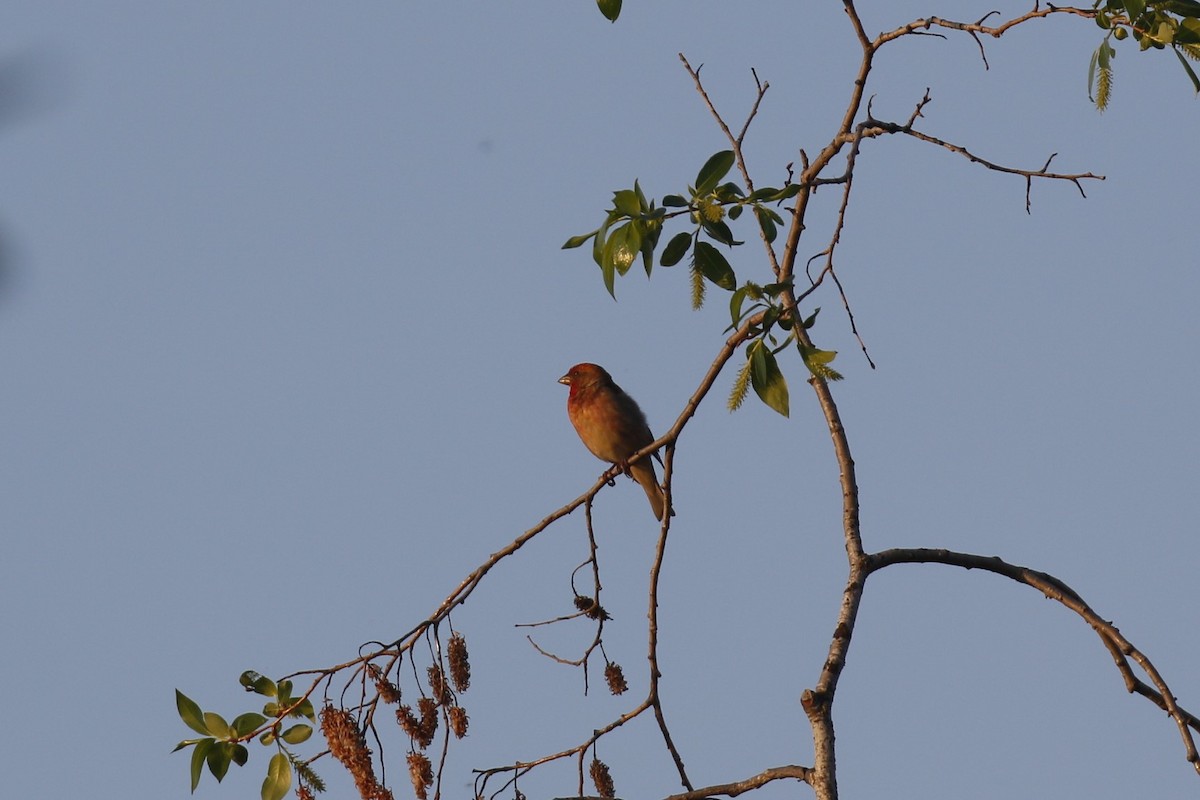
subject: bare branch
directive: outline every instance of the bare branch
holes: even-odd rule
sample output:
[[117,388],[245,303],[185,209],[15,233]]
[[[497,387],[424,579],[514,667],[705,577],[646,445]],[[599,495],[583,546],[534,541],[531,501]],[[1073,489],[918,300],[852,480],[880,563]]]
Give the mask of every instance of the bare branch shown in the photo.
[[915,20],[886,33],[880,34],[871,44],[877,48],[888,42],[904,36],[927,32],[932,26],[971,33],[972,35],[981,34],[997,39],[1012,28],[1037,19],[1041,19],[1057,14],[1067,14],[1092,19],[1096,16],[1096,10],[1050,5],[1043,9],[1035,5],[1034,9],[1022,15],[1010,19],[996,26],[988,26],[984,24],[989,17],[999,12],[991,12],[974,23],[965,23],[942,19],[935,16]]
[[1105,176],[1092,173],[1058,173],[1049,171],[1050,164],[1057,153],[1051,155],[1040,169],[1033,170],[1005,166],[974,154],[966,148],[914,129],[913,124],[923,108],[930,100],[927,88],[925,96],[917,107],[917,112],[904,124],[882,121],[871,117],[861,122],[851,140],[874,138],[884,134],[902,134],[942,147],[990,170],[1024,177],[1026,181],[1026,212],[1030,213],[1030,189],[1033,178],[1067,181],[1073,183],[1083,196],[1087,198],[1081,180],[1105,180]]
[[751,67],[751,72],[756,84],[756,96],[751,109],[743,126],[736,139],[739,150],[743,142],[751,124],[758,112],[762,100],[770,86],[769,82],[765,82],[760,80],[755,69]]
[[735,797],[745,792],[760,788],[776,780],[793,779],[811,784],[813,770],[807,767],[792,765],[769,768],[754,776],[740,781],[704,787],[692,791],[668,796],[665,800],[699,800],[720,795]]
[[[1177,705],[1174,695],[1154,665],[1110,622],[1099,617],[1077,592],[1060,579],[1047,573],[1008,563],[997,557],[982,556],[940,549],[906,548],[887,550],[867,556],[868,574],[894,564],[937,563],[969,569],[980,569],[1003,576],[1036,589],[1075,612],[1094,629],[1111,653],[1125,681],[1128,691],[1144,696],[1166,711],[1176,723],[1183,741],[1187,761],[1200,773],[1200,761],[1192,731],[1200,731],[1200,719]],[[1135,677],[1129,664],[1129,659],[1133,660],[1150,679],[1153,689]]]
[[[649,585],[648,632],[649,689],[648,700],[653,708],[655,718],[664,742],[673,760],[684,788],[692,790],[693,786],[688,776],[680,753],[675,745],[667,725],[659,691],[660,681],[662,674],[659,668],[658,651],[658,612],[659,604],[658,595],[662,566],[665,559],[666,545],[671,523],[671,515],[664,512],[654,558],[651,568]],[[675,447],[674,442],[665,448],[664,475],[664,484],[667,497],[667,508],[670,509],[670,493]]]

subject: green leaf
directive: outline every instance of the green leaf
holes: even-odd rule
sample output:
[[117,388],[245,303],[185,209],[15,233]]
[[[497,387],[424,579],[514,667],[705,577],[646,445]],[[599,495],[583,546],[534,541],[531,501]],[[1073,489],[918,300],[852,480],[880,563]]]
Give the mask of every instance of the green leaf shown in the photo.
[[263,733],[259,738],[259,743],[265,746],[269,745],[277,739],[273,728]]
[[687,207],[689,204],[687,199],[679,195],[670,194],[662,197],[662,203],[664,207]]
[[612,268],[622,275],[626,274],[633,263],[640,249],[641,243],[641,236],[636,223],[630,222],[617,228],[609,237],[604,249],[602,257],[602,266],[606,267],[611,264]]
[[730,170],[734,163],[734,153],[730,150],[722,150],[711,156],[698,173],[696,180],[695,195],[702,196],[711,193]]
[[601,265],[603,284],[610,295],[615,301],[615,276],[616,272],[614,264],[606,258]]
[[787,289],[793,285],[793,281],[790,277],[784,281],[768,284],[762,287],[762,292],[773,298],[777,298]]
[[1200,79],[1177,47],[1174,52],[1193,84],[1194,90],[1200,94]]
[[195,745],[204,739],[189,739],[180,741],[170,752],[176,752],[186,747]]
[[773,187],[765,187],[754,190],[746,199],[749,201],[754,202],[768,199],[779,193],[780,189]]
[[1155,42],[1162,44],[1171,44],[1174,40],[1176,27],[1170,19],[1161,21],[1152,35]]
[[778,231],[776,226],[770,215],[763,208],[755,206],[754,212],[764,237],[768,243],[773,243],[777,236]]
[[740,323],[742,316],[742,306],[749,291],[749,285],[744,285],[732,293],[730,301],[730,310],[732,323],[732,327],[736,327]]
[[683,257],[687,252],[690,247],[692,240],[692,234],[689,232],[680,232],[671,239],[662,253],[660,259],[660,264],[664,267],[670,267],[676,265]]
[[734,291],[736,287],[736,280],[734,272],[726,259],[715,247],[704,241],[696,241],[693,250],[693,263],[708,280],[720,287],[729,291]]
[[1143,13],[1144,13],[1146,6],[1145,0],[1124,0],[1124,5],[1131,20],[1135,19]]
[[580,247],[590,239],[596,235],[598,231],[592,231],[592,232],[571,237],[563,244],[561,249],[571,249]]
[[642,209],[637,194],[634,190],[625,189],[614,192],[614,209],[623,216],[634,217],[640,214]]
[[199,783],[203,767],[205,763],[209,752],[216,743],[214,739],[208,738],[197,743],[192,755],[190,768],[191,780],[191,792],[194,793]]
[[715,194],[724,202],[735,202],[740,198],[745,198],[745,193],[740,186],[732,182],[727,182],[716,189]]
[[[603,16],[611,22],[615,22],[618,18],[620,14],[622,6],[622,0],[597,0],[598,7]],[[266,796],[264,793],[264,800],[266,800]]]
[[[642,252],[645,242],[649,234],[646,223],[639,219],[635,219],[627,225],[628,231],[626,235],[627,239],[626,245],[631,249],[633,258],[629,261],[631,267],[638,254]],[[626,272],[630,268],[626,267]]]
[[244,766],[248,760],[249,752],[245,746],[241,744],[235,744],[232,753],[232,760],[239,766]]
[[229,738],[231,734],[230,726],[220,715],[214,712],[204,712],[204,722],[208,732],[216,738],[221,739]]
[[211,734],[204,721],[204,714],[198,705],[180,691],[176,689],[177,708],[179,715],[185,724],[194,731],[206,735]]
[[285,706],[290,705],[292,701],[291,693],[293,688],[293,682],[289,680],[280,680],[277,685],[277,695],[279,702]]
[[297,724],[284,731],[280,736],[286,743],[294,745],[302,743],[310,737],[313,731],[311,726],[304,724]]
[[703,221],[702,226],[704,230],[711,238],[720,243],[730,246],[734,246],[742,244],[742,242],[734,240],[731,230],[723,220],[718,220],[713,222]]
[[1186,18],[1181,21],[1175,40],[1177,44],[1195,44],[1200,43],[1200,19],[1192,18]]
[[769,333],[783,311],[779,306],[771,305],[766,308],[764,313],[761,325],[764,334]]
[[772,199],[777,202],[795,197],[799,193],[801,188],[799,184],[791,184],[780,191],[778,195]]
[[802,359],[812,374],[817,377],[829,381],[836,381],[844,379],[840,373],[828,366],[836,358],[836,351],[825,351],[802,345],[799,346]]
[[[239,677],[239,681],[248,691],[252,691],[261,695],[273,697],[276,695],[276,686],[273,681],[257,672],[252,670],[247,670]],[[595,233],[594,232],[583,237],[579,243],[570,246],[577,247]]]
[[780,370],[775,357],[760,339],[751,344],[750,373],[751,383],[757,395],[768,407],[785,417],[789,417],[789,395],[787,383]]
[[652,272],[654,252],[657,247],[662,231],[661,223],[656,220],[649,221],[638,220],[638,224],[645,228],[640,249],[646,274],[649,278]]
[[220,783],[226,774],[232,760],[234,745],[227,742],[216,742],[207,755],[207,763],[210,771]]
[[1195,0],[1169,0],[1162,5],[1167,10],[1180,16],[1189,17],[1200,17],[1200,3]]
[[316,716],[315,711],[312,703],[310,699],[306,698],[288,715],[291,717],[303,717],[315,722]]
[[616,218],[613,214],[608,214],[603,224],[597,230],[593,239],[592,252],[593,258],[596,264],[602,266],[602,260],[603,250],[608,233],[610,227]]
[[247,712],[236,717],[231,724],[232,729],[238,738],[242,737],[250,733],[267,721],[266,717],[260,714],[252,712]]
[[281,752],[275,754],[270,760],[266,777],[262,785],[261,794],[262,800],[281,800],[289,791],[292,780],[292,772],[291,765],[285,755]]
[[1093,52],[1089,62],[1087,89],[1089,100],[1094,101],[1094,94],[1093,89],[1095,82],[1095,77],[1098,65],[1100,48]]
[[816,307],[811,315],[803,320],[802,324],[805,329],[811,329],[815,324],[816,319],[821,309],[820,307]]
[[646,197],[643,191],[640,187],[639,181],[635,178],[634,191],[639,203],[639,213],[646,213],[652,208]]

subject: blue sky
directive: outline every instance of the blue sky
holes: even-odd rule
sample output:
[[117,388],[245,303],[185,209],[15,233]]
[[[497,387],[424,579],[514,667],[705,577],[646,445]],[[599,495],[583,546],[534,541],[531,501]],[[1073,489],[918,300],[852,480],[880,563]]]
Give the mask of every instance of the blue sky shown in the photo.
[[[684,269],[629,274],[611,301],[585,252],[559,250],[566,237],[595,228],[614,190],[638,180],[653,197],[679,191],[723,141],[676,58],[684,51],[730,119],[741,120],[753,97],[752,67],[772,85],[746,145],[759,185],[782,183],[786,163],[825,145],[846,102],[858,50],[838,4],[633,2],[612,26],[588,2],[511,4],[82,3],[62,0],[9,9],[0,54],[0,487],[0,625],[9,722],[0,733],[7,792],[15,797],[119,793],[133,800],[187,795],[187,757],[168,750],[188,733],[174,714],[173,689],[228,715],[248,708],[235,679],[246,668],[273,675],[350,659],[362,641],[394,637],[422,618],[480,561],[589,486],[603,468],[574,437],[556,378],[578,360],[603,363],[661,431],[680,411],[719,348],[728,313],[721,291],[693,313]],[[1104,173],[1083,200],[1072,185],[1036,183],[1028,216],[1022,179],[990,173],[942,150],[893,137],[864,144],[838,265],[877,371],[863,361],[835,295],[821,295],[817,344],[840,352],[837,394],[859,469],[866,547],[929,546],[996,555],[1061,576],[1147,653],[1191,711],[1198,707],[1197,371],[1194,97],[1174,58],[1119,46],[1113,107],[1099,115],[1085,96],[1086,65],[1101,33],[1089,22],[1052,19],[988,43],[989,71],[968,37],[910,39],[880,54],[871,85],[876,116],[903,121],[929,86],[923,129],[1005,164]],[[1107,654],[1083,622],[1031,591],[988,575],[912,565],[873,576],[836,705],[843,796],[1196,796],[1174,725],[1147,702],[1126,695]],[[809,730],[797,701],[824,659],[845,572],[836,468],[817,406],[796,363],[785,363],[793,410],[787,421],[754,402],[730,416],[724,377],[679,442],[674,489],[677,512],[662,592],[664,698],[677,741],[698,785],[739,779],[780,763],[811,763]],[[562,521],[498,570],[453,620],[472,646],[471,735],[451,755],[446,796],[469,792],[470,771],[569,747],[625,710],[644,689],[645,589],[655,532],[640,489],[624,480],[597,501],[611,656],[624,665],[632,695],[582,697],[580,674],[538,656],[514,626],[567,611],[570,570],[587,555],[580,515]],[[678,790],[670,763],[648,720],[601,744],[621,797],[655,797]],[[862,4],[872,33],[932,12],[974,20],[992,5]],[[197,798],[256,796],[269,752],[255,744],[249,767],[201,785]],[[839,195],[819,192],[805,257],[824,248]],[[531,798],[571,793],[570,768],[551,768],[522,787]],[[537,632],[538,642],[571,653],[591,637],[584,625]],[[760,254],[748,245],[730,256],[739,272],[763,280]],[[410,797],[398,741],[388,783]],[[334,796],[351,796],[337,766],[323,762]],[[764,800],[808,791],[779,785],[757,795]]]

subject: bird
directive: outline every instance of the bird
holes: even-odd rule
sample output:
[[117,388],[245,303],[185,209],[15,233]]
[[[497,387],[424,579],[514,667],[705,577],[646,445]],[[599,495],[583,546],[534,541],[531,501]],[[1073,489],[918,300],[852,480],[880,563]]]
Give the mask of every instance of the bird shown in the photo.
[[632,464],[627,463],[629,457],[654,441],[645,416],[635,401],[614,382],[611,376],[604,368],[592,363],[580,363],[570,368],[558,381],[570,388],[567,404],[568,416],[580,438],[589,451],[599,459],[619,466],[644,489],[656,519],[661,521],[667,500],[658,480],[652,459],[648,456]]

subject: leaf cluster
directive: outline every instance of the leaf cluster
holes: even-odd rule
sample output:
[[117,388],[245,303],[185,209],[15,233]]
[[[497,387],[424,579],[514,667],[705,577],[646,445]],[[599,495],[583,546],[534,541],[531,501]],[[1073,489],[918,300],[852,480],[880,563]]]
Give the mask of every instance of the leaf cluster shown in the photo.
[[1110,100],[1113,82],[1112,62],[1117,54],[1109,40],[1123,41],[1131,36],[1141,50],[1171,48],[1191,82],[1195,91],[1200,92],[1200,78],[1187,60],[1200,60],[1200,0],[1096,0],[1093,6],[1097,25],[1108,32],[1091,57],[1088,76],[1088,94],[1100,111],[1106,110]]
[[296,718],[316,722],[315,710],[308,697],[294,698],[292,681],[286,680],[276,682],[254,671],[245,671],[238,680],[246,690],[269,698],[260,712],[244,712],[229,722],[215,712],[203,711],[197,703],[176,689],[177,710],[182,721],[202,737],[180,741],[173,751],[193,746],[191,765],[191,792],[197,789],[205,765],[218,782],[222,781],[232,763],[242,767],[248,762],[249,752],[243,743],[257,736],[262,746],[276,745],[277,751],[271,758],[261,792],[261,800],[281,800],[291,788],[293,768],[297,770],[306,784],[320,792],[324,787],[319,777],[284,746],[297,745],[309,739],[313,731],[312,725],[303,722],[284,727],[285,720]]
[[[729,223],[738,221],[748,209],[752,214],[762,241],[770,248],[785,222],[774,206],[798,195],[800,184],[790,183],[781,188],[767,187],[747,192],[737,183],[725,180],[737,161],[733,150],[722,150],[707,158],[685,193],[664,195],[661,207],[648,200],[636,179],[633,188],[614,191],[614,201],[600,228],[571,238],[563,245],[564,249],[577,248],[592,239],[592,257],[601,270],[606,290],[615,298],[615,277],[626,274],[639,252],[649,277],[664,221],[677,218],[686,219],[691,227],[672,236],[658,257],[661,267],[674,267],[690,254],[691,298],[694,310],[702,307],[709,283],[732,293],[730,301],[731,326],[725,332],[739,327],[748,318],[754,321],[749,334],[754,338],[746,350],[747,362],[738,373],[727,405],[731,411],[739,409],[751,387],[766,405],[786,417],[789,413],[789,391],[775,355],[796,342],[802,359],[813,375],[824,380],[839,380],[842,376],[827,365],[837,354],[801,344],[793,334],[793,315],[785,309],[792,286],[791,279],[764,285],[746,279],[739,287],[737,274],[721,247],[732,249],[745,243],[736,238]],[[819,308],[801,323],[805,329],[813,328]],[[776,329],[784,335],[780,342]]]
[[607,211],[604,222],[594,231],[572,237],[564,243],[563,249],[577,248],[592,240],[592,258],[600,268],[605,288],[615,300],[615,277],[626,274],[640,254],[647,277],[652,273],[654,257],[665,221],[686,216],[693,229],[679,232],[670,239],[659,256],[659,266],[674,267],[690,253],[693,276],[693,306],[699,308],[703,301],[705,281],[728,291],[734,291],[737,285],[735,273],[726,256],[713,243],[731,248],[744,243],[735,238],[728,221],[737,220],[747,208],[752,209],[764,239],[769,243],[775,240],[783,219],[768,203],[777,203],[795,196],[799,186],[759,189],[747,195],[738,184],[723,181],[736,161],[732,150],[723,150],[711,156],[699,170],[694,185],[689,185],[686,194],[669,194],[663,197],[661,206],[647,199],[636,179],[632,188],[614,191],[612,208]]

